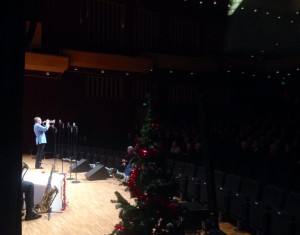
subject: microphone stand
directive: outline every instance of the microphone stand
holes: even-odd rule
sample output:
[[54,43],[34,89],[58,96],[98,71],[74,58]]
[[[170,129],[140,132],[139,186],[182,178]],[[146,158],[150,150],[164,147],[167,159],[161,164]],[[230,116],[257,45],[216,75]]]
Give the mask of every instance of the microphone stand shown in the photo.
[[68,121],[67,126],[67,159],[68,157],[71,161],[71,157],[70,154],[71,156],[70,151],[70,125]]
[[[76,159],[75,164],[76,168],[74,169],[77,169],[78,156],[77,146],[78,140],[77,142],[78,132],[78,126],[75,125],[75,123],[73,123],[73,126],[75,130],[74,133],[74,148],[75,152],[74,150],[75,161]],[[80,183],[79,179],[78,181],[77,178],[77,170],[75,172],[75,180],[71,182],[74,183]]]
[[64,134],[63,136],[64,128],[64,122],[63,124],[60,120],[61,127],[60,136],[61,137],[60,142],[61,140],[60,144],[61,158],[62,168],[62,172],[59,174],[64,174],[63,169],[63,163],[64,151],[63,142]]
[[56,140],[57,128],[53,125],[52,129],[53,127],[54,139],[54,167],[53,172],[59,172],[55,169],[56,163],[56,158],[58,158],[58,156],[56,146]]
[[[67,127],[68,131],[68,156],[71,161],[70,172],[70,177],[66,179],[69,180],[74,180],[74,178],[72,176],[72,159],[71,155],[72,145],[72,136],[73,130],[72,126],[69,125],[69,123],[67,123],[68,129]],[[77,160],[76,162],[76,166],[75,170],[77,167]]]

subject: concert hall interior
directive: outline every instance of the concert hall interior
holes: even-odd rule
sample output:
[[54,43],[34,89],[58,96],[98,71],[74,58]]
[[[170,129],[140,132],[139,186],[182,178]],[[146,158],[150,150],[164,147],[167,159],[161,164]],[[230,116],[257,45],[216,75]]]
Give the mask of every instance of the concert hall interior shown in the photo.
[[[0,199],[2,211],[0,215],[0,234],[17,235],[54,234],[122,234],[135,235],[161,234],[300,235],[300,12],[300,0],[63,0],[12,0],[1,4],[1,50],[0,85],[1,103],[0,176],[2,180]],[[50,204],[40,218],[25,222],[24,197],[20,185],[23,178],[34,183],[34,204],[42,207],[45,196],[50,196]],[[40,142],[33,129],[36,117],[40,117],[46,140],[40,167],[36,156]],[[120,192],[138,214],[141,205],[148,206],[138,220],[134,220],[124,203],[117,209],[114,200],[121,200],[115,192]],[[158,209],[153,213],[152,209],[159,204]],[[152,183],[146,187],[146,181]]]

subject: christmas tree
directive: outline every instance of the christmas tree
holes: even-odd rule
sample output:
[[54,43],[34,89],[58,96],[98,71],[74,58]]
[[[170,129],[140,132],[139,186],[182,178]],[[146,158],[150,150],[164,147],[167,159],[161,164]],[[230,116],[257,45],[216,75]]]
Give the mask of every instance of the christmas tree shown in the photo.
[[135,153],[138,157],[138,161],[134,165],[133,169],[127,183],[128,189],[132,198],[134,198],[135,204],[131,205],[119,192],[115,192],[117,199],[112,203],[116,203],[116,208],[120,209],[119,218],[122,220],[115,227],[112,234],[125,235],[132,235],[169,234],[176,235],[183,234],[183,225],[182,221],[183,211],[177,203],[173,201],[173,197],[176,193],[176,187],[175,183],[171,178],[167,171],[165,162],[166,158],[163,153],[163,149],[159,142],[158,133],[160,126],[155,119],[152,109],[150,96],[147,96],[148,104],[148,108],[144,124],[140,132],[140,136],[135,145]]

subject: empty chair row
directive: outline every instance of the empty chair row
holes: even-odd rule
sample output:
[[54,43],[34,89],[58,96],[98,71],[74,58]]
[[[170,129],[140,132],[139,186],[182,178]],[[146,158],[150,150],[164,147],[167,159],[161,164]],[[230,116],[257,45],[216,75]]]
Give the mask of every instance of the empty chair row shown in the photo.
[[[278,166],[276,167],[268,167],[260,165],[258,166],[246,163],[241,163],[229,162],[225,164],[229,167],[225,168],[228,170],[223,170],[219,168],[214,168],[215,170],[219,170],[228,173],[237,175],[243,178],[248,178],[253,179],[259,181],[262,185],[272,184],[287,190],[291,190],[300,191],[300,183],[299,185],[300,177],[300,168],[296,167],[287,168]],[[204,167],[193,164],[180,161],[175,161],[171,159],[167,159],[167,165],[168,171],[171,173],[172,177],[176,177],[180,175],[186,175],[190,174],[195,175],[197,171],[194,169]],[[190,170],[184,168],[189,165],[194,167],[189,167]]]
[[[294,235],[299,234],[300,225],[299,221],[300,209],[300,194],[297,192],[289,191],[274,185],[265,185],[253,179],[247,178],[241,178],[240,176],[226,173],[221,171],[215,170],[214,172],[216,200],[216,206],[221,215],[224,214],[229,216],[237,221],[238,228],[241,229],[244,227],[250,228],[258,234],[278,234]],[[192,177],[187,180],[187,188],[186,193],[188,198],[192,201],[197,201],[204,204],[208,204],[208,183],[206,178],[199,168],[199,173],[198,177]]]

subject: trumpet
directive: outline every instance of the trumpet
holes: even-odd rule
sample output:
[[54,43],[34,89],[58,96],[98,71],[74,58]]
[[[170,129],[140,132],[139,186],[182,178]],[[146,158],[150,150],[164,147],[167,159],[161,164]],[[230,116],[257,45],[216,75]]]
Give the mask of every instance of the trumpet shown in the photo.
[[[55,119],[53,120],[49,120],[49,124],[55,124]],[[43,121],[42,124],[46,124],[47,121]]]

